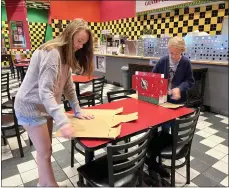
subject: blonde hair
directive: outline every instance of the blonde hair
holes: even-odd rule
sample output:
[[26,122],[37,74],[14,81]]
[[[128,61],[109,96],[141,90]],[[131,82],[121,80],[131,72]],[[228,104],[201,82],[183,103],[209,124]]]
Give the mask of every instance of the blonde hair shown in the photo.
[[[62,62],[67,64],[71,67],[73,71],[75,71],[80,68],[81,68],[84,74],[88,74],[90,77],[93,71],[93,39],[92,34],[88,26],[87,22],[82,19],[76,19],[71,22],[61,34],[54,39],[51,40],[40,46],[39,49],[46,50],[48,51],[52,49],[56,48],[60,50],[61,57],[63,60]],[[88,34],[89,38],[86,44],[84,44],[83,48],[75,52],[74,47],[73,37],[76,33],[80,31],[81,29],[85,30]]]
[[185,52],[185,42],[183,38],[181,37],[176,36],[172,38],[171,38],[168,43],[168,47],[174,47],[182,50],[182,52]]

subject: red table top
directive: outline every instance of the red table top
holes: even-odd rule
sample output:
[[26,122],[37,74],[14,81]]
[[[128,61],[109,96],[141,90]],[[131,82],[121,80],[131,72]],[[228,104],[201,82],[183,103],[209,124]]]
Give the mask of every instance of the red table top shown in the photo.
[[[136,121],[121,124],[121,132],[118,138],[120,138],[137,132],[141,131],[150,127],[156,126],[160,124],[177,118],[191,113],[193,112],[193,109],[183,107],[173,110],[175,109],[168,109],[142,101],[133,98],[127,99],[122,100],[95,106],[89,108],[98,109],[116,109],[122,107],[123,107],[123,113],[121,114],[127,114],[135,112],[138,112],[138,120]],[[91,148],[92,149],[101,145],[107,144],[110,140],[111,139],[95,139],[79,138],[80,142],[87,148]]]
[[29,63],[19,63],[14,65],[17,67],[28,67],[29,65]]
[[73,82],[85,83],[89,82],[94,79],[98,78],[99,77],[92,76],[90,79],[88,76],[76,75],[72,75]]

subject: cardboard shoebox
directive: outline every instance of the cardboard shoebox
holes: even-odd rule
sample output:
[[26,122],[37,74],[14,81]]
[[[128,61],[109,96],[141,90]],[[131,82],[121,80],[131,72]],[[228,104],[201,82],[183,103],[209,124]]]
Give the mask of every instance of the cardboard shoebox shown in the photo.
[[154,73],[148,72],[143,72],[137,71],[136,70],[135,75],[132,76],[132,88],[136,90],[138,95],[138,99],[158,105],[162,104],[166,102],[167,102],[167,97],[168,81],[169,80],[165,79],[163,74]]

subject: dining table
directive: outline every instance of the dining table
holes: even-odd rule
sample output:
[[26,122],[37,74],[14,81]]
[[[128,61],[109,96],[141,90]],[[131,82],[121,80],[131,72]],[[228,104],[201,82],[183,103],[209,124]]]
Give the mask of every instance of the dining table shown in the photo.
[[[109,103],[102,104],[95,106],[87,107],[93,109],[117,109],[123,107],[123,112],[120,114],[127,114],[131,113],[138,112],[138,118],[137,120],[125,123],[121,123],[121,130],[120,134],[117,138],[113,139],[109,139],[87,138],[73,138],[77,141],[74,143],[79,143],[83,147],[85,151],[85,163],[89,163],[93,159],[95,150],[106,147],[108,143],[115,143],[122,140],[125,140],[150,128],[156,129],[165,123],[174,121],[177,118],[193,113],[194,111],[192,108],[182,107],[175,109],[170,109],[166,108],[156,105],[134,98],[128,98],[117,101],[113,101]],[[74,152],[70,158],[74,159]],[[72,113],[71,111],[67,113]]]
[[24,78],[26,73],[25,74],[25,69],[29,67],[29,63],[19,63],[15,64],[15,66],[17,71],[18,77],[18,79],[20,74],[21,82],[22,82]]

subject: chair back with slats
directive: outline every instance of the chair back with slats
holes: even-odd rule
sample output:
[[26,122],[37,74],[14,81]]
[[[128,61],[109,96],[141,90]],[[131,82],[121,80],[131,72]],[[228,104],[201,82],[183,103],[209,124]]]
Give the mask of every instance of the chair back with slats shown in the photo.
[[94,94],[87,96],[79,96],[78,98],[80,107],[86,107],[84,106],[90,107],[91,106],[95,106],[95,101]]
[[95,98],[96,99],[100,100],[101,103],[103,103],[103,91],[105,80],[105,76],[102,76],[104,77],[94,79],[92,80],[93,86],[93,91]]
[[[94,95],[89,95],[91,96],[79,96],[78,99],[80,108],[81,107],[85,107],[85,106],[89,107],[91,106],[95,106],[95,102]],[[64,108],[66,112],[69,111],[71,111],[72,110],[71,106],[69,102],[65,97],[63,94],[61,99],[64,105]]]
[[10,98],[9,83],[9,74],[8,72],[6,73],[2,73],[1,76],[1,96],[3,97],[7,96],[9,101],[11,98]]
[[176,119],[175,124],[172,129],[173,140],[172,155],[173,155],[172,158],[174,157],[174,159],[177,158],[176,153],[176,148],[180,146],[183,146],[183,149],[186,154],[183,153],[184,156],[188,155],[187,154],[187,152],[189,152],[191,148],[192,140],[193,139],[196,128],[197,123],[200,113],[200,108],[197,108],[194,113],[188,116],[182,117],[183,118]]
[[[114,186],[114,182],[119,179],[135,173],[139,173],[139,178],[141,179],[143,172],[144,163],[148,145],[151,137],[151,129],[148,129],[143,136],[140,137],[133,141],[128,142],[123,144],[115,145],[108,144],[107,148],[107,152],[108,170],[109,184],[111,187]],[[124,153],[121,151],[126,150],[131,148],[135,148],[132,150],[127,150],[130,152],[124,152]]]
[[108,102],[109,102],[121,99],[130,98],[128,95],[136,93],[136,91],[132,89],[125,89],[127,90],[123,90],[115,91],[107,92],[107,94]]
[[3,62],[6,61],[4,62],[9,62],[9,66],[12,62],[12,60],[11,55],[8,55],[4,54],[6,55],[1,55],[1,61]]

